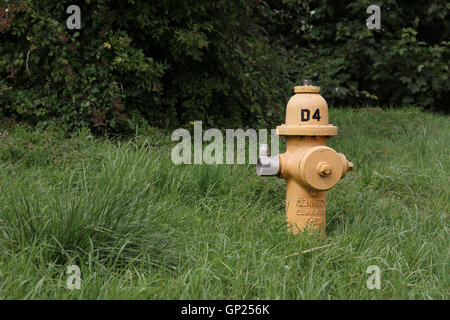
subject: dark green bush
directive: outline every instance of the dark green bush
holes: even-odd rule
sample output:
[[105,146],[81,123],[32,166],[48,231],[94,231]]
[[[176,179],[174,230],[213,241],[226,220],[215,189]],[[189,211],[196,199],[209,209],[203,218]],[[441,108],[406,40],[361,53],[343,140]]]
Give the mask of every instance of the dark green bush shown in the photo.
[[[266,91],[269,82],[259,75],[269,71],[261,66],[270,66],[269,58],[259,54],[269,47],[258,38],[259,27],[250,20],[251,11],[244,1],[211,1],[114,1],[110,0],[88,1],[80,3],[82,24],[80,30],[69,30],[66,26],[68,2],[23,0],[18,2],[3,1],[0,11],[9,10],[0,19],[0,68],[2,76],[0,80],[0,113],[10,117],[41,122],[56,121],[68,129],[86,124],[101,132],[109,130],[123,131],[131,128],[142,119],[159,126],[175,126],[200,118],[212,125],[244,125],[266,120],[259,106],[278,104],[278,110],[283,103],[278,90]],[[246,66],[252,51],[259,56],[253,67]]]
[[[56,122],[66,130],[85,125],[101,133],[109,131],[125,132],[142,123],[163,127],[175,127],[200,118],[211,126],[273,126],[281,121],[285,103],[295,85],[305,78],[311,78],[323,88],[323,93],[330,105],[348,105],[359,104],[392,105],[414,104],[442,110],[446,108],[445,99],[449,94],[448,71],[449,49],[449,5],[445,0],[411,2],[396,0],[382,0],[375,3],[381,6],[382,30],[368,30],[365,25],[366,9],[373,1],[282,0],[253,1],[235,0],[212,1],[200,0],[123,1],[117,0],[80,1],[28,0],[0,0],[0,114],[15,119],[41,123]],[[81,9],[81,30],[68,30],[66,7],[77,3]]]
[[[450,94],[449,71],[450,45],[450,4],[447,0],[424,1],[386,0],[374,1],[370,0],[350,1],[308,0],[304,1],[288,0],[281,1],[268,0],[261,6],[260,23],[265,21],[272,39],[292,51],[299,74],[294,75],[296,82],[308,76],[320,84],[329,103],[336,105],[370,104],[396,107],[407,104],[417,105],[432,109],[449,111],[447,99]],[[381,30],[369,30],[366,26],[366,20],[369,15],[366,11],[367,7],[376,3],[381,9]]]

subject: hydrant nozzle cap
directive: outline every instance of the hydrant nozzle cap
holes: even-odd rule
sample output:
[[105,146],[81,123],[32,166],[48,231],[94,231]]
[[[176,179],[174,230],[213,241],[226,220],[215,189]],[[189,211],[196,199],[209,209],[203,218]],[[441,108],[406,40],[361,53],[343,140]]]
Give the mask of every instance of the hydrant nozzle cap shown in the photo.
[[321,191],[329,190],[337,184],[342,177],[343,171],[342,158],[331,148],[324,146],[315,146],[306,151],[301,159],[299,167],[301,174],[301,181],[311,189]]

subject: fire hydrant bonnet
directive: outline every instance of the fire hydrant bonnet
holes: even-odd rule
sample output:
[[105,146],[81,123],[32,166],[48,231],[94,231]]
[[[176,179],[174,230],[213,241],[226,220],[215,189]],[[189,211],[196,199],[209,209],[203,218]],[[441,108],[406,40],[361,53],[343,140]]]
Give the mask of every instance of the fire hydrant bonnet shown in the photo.
[[328,113],[328,106],[324,98],[319,94],[320,90],[320,87],[310,86],[295,86],[295,95],[291,97],[287,104],[285,124],[280,125],[276,128],[279,135],[309,136],[336,136],[338,131],[336,126],[329,124]]

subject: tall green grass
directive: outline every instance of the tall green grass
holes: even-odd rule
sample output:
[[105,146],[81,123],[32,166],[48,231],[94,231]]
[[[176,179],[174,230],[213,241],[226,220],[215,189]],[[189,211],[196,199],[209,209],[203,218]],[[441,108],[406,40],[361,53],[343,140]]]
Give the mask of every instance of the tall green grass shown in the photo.
[[[173,165],[170,159],[171,140],[156,130],[146,131],[128,140],[94,138],[84,129],[69,138],[56,130],[48,131],[17,126],[0,135],[0,298],[127,299],[337,299],[449,299],[449,244],[448,219],[450,198],[450,121],[448,117],[407,109],[382,111],[376,110],[331,110],[330,121],[339,127],[339,135],[328,142],[330,146],[343,153],[355,164],[355,170],[328,193],[326,238],[304,235],[294,236],[286,232],[284,208],[285,185],[282,179],[256,177],[254,165]],[[74,264],[81,268],[82,282],[80,291],[66,288],[67,267]],[[368,290],[366,268],[375,264],[381,268],[381,290]]]

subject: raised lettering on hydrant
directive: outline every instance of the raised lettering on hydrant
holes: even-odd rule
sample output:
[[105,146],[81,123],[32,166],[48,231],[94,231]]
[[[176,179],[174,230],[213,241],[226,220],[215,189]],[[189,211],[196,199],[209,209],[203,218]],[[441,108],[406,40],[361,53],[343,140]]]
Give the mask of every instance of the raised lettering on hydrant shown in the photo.
[[353,164],[347,160],[345,156],[326,146],[327,138],[337,135],[337,127],[329,124],[327,103],[320,94],[320,87],[312,86],[311,81],[305,80],[304,85],[295,87],[294,94],[287,103],[285,124],[277,127],[277,133],[287,139],[285,153],[278,156],[269,157],[267,145],[261,145],[256,169],[259,176],[277,176],[286,180],[286,205],[287,221],[290,227],[290,231],[297,233],[304,230],[311,231],[318,230],[325,235],[326,217],[326,191],[333,187],[353,168]]

